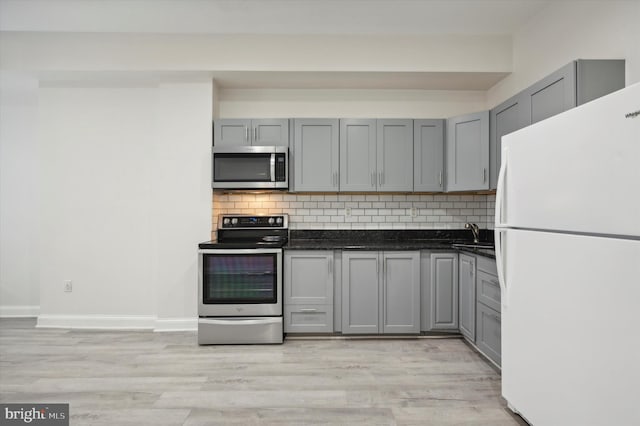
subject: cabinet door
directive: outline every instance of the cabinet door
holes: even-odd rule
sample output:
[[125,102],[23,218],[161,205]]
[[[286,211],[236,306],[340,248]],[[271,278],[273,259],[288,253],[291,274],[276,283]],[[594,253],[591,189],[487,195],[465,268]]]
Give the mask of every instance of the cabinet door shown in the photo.
[[475,278],[476,272],[475,257],[464,254],[460,254],[459,259],[459,326],[461,333],[471,341],[475,341],[475,310],[476,306],[475,287],[476,289]]
[[386,119],[384,120],[377,120],[376,126],[377,148],[376,146],[378,191],[413,191],[413,121],[406,119]]
[[261,146],[289,146],[289,126],[288,119],[260,119],[258,120],[252,120],[252,145]]
[[251,133],[251,120],[241,119],[223,119],[214,121],[214,146],[237,146],[250,145],[252,136]]
[[309,192],[317,191],[324,192],[337,192],[339,187],[339,175],[338,171],[339,159],[339,128],[337,119],[294,119],[294,145],[293,150],[294,190]]
[[286,304],[315,304],[326,305],[333,304],[333,251],[286,251],[284,258],[284,291],[285,295],[284,300]]
[[530,105],[527,102],[527,97],[522,93],[511,98],[494,108],[490,112],[490,146],[489,150],[490,188],[495,189],[497,185],[497,179],[501,163],[501,139],[503,136],[527,126],[530,114],[528,110]]
[[414,191],[421,192],[439,192],[444,190],[444,120],[414,120]]
[[379,259],[378,252],[348,252],[343,252],[342,265],[342,334],[377,334],[379,330],[379,319],[380,293],[378,275],[379,277]]
[[576,62],[572,62],[546,77],[528,88],[525,93],[529,115],[529,119],[527,125],[535,123],[572,108],[576,106]]
[[492,309],[481,303],[477,303],[477,335],[476,344],[479,350],[498,365],[501,365],[501,315]]
[[420,259],[419,252],[384,252],[383,257],[383,286],[382,322],[382,333],[419,333],[420,329]]
[[456,253],[431,253],[431,283],[430,330],[458,330],[458,257]]
[[359,192],[376,191],[377,187],[376,152],[376,120],[360,119],[340,119],[340,191],[355,191]]
[[489,111],[476,113],[447,119],[447,191],[482,190],[489,188],[489,162],[488,158],[489,152]]

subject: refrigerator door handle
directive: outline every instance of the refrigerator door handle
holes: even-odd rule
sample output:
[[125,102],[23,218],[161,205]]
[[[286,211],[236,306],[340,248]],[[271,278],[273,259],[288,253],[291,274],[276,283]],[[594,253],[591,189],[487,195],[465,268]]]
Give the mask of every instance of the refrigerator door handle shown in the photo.
[[506,223],[503,223],[503,209],[505,194],[505,185],[506,173],[508,157],[508,148],[504,147],[502,154],[502,162],[498,178],[496,190],[495,218],[495,227],[499,228],[507,226]]
[[505,279],[506,275],[505,266],[506,262],[505,261],[503,246],[503,235],[506,235],[507,230],[496,228],[495,231],[495,245],[496,265],[497,269],[498,277],[501,293],[501,298],[502,310],[506,309],[508,305],[507,284]]

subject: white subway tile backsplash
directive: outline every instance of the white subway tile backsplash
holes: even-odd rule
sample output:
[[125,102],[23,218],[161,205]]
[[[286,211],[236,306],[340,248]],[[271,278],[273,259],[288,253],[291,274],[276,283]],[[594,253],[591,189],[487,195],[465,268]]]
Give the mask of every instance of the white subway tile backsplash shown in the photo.
[[[222,194],[214,193],[212,222],[214,232],[217,225],[217,215],[233,213],[250,214],[272,214],[289,213],[290,229],[460,229],[467,222],[477,223],[482,228],[493,229],[495,202],[495,195],[457,195],[439,194],[435,195],[413,194],[281,194]],[[415,217],[411,216],[412,209],[416,209],[417,213]],[[351,208],[350,215],[346,216],[346,208]]]

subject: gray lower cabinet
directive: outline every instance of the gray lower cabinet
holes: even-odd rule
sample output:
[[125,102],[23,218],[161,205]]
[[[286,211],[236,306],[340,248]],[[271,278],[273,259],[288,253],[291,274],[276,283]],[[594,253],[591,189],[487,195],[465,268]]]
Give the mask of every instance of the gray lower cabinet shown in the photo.
[[291,250],[284,253],[284,281],[283,285],[284,297],[284,330],[289,333],[300,332],[322,332],[329,333],[333,332],[333,312],[334,264],[333,251],[323,251]]
[[415,334],[420,332],[420,257],[418,251],[402,252],[391,252],[343,251],[342,258],[342,334],[371,334],[388,333]]
[[459,329],[462,334],[471,341],[475,341],[476,301],[476,257],[464,254],[459,254]]
[[497,365],[501,365],[501,317],[500,313],[492,309],[481,303],[477,304],[477,315],[476,324],[477,330],[476,345],[481,352],[496,363]]
[[478,256],[476,260],[477,275],[476,282],[476,330],[475,343],[478,349],[486,356],[498,365],[501,365],[501,312],[500,289],[497,275],[496,264],[494,260]]
[[413,167],[414,173],[413,189],[417,192],[444,192],[444,120],[414,120],[414,144],[413,149],[414,163]]
[[219,119],[214,122],[214,146],[241,146],[245,145],[262,146],[289,146],[289,119]]
[[447,119],[446,150],[447,177],[446,184],[447,191],[458,191],[481,190],[489,189],[489,111],[480,112]]
[[337,192],[339,188],[339,119],[295,119],[293,125],[294,131],[290,166],[293,171],[293,190],[300,192]]
[[426,331],[457,331],[459,327],[458,310],[458,253],[431,253],[429,259],[429,272],[428,281],[429,295],[428,306],[429,314],[427,320]]

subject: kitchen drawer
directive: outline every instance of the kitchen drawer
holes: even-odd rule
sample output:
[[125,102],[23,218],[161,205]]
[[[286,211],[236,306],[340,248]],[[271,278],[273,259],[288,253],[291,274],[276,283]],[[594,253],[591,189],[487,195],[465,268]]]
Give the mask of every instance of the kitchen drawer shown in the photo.
[[495,259],[492,259],[481,256],[477,256],[477,268],[479,271],[483,271],[491,275],[497,275],[497,270],[496,263]]
[[284,312],[285,317],[284,324],[284,331],[290,333],[333,333],[333,305],[285,305]]
[[497,365],[501,365],[501,314],[481,303],[477,303],[477,310],[476,333],[476,345],[481,352],[490,359],[494,361]]
[[498,312],[501,312],[501,297],[499,281],[497,276],[488,274],[485,271],[477,270],[477,287],[476,289],[478,302],[481,303]]

